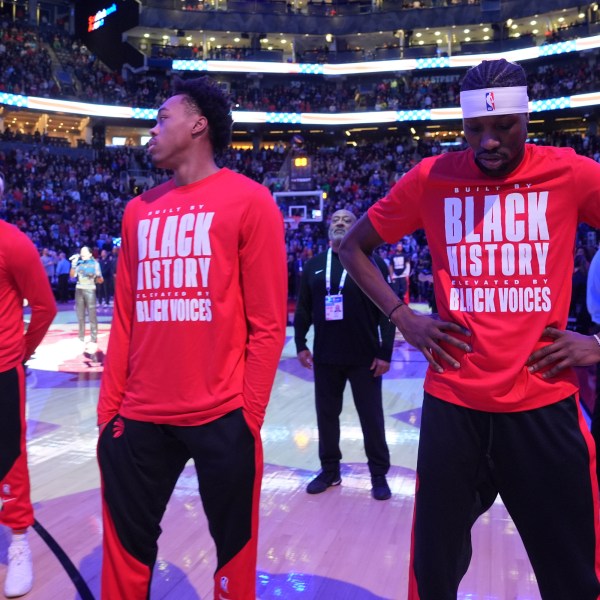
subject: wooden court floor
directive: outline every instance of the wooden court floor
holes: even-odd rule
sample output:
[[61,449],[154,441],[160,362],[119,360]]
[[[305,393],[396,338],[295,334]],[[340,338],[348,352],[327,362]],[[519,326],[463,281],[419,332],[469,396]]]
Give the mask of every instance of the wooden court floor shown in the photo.
[[[405,600],[406,596],[413,497],[425,359],[400,339],[396,340],[391,371],[384,377],[384,403],[387,437],[393,461],[388,480],[394,496],[386,502],[373,501],[360,428],[348,389],[342,419],[343,484],[315,497],[305,493],[305,486],[318,470],[316,421],[314,412],[312,375],[297,363],[290,327],[263,430],[265,469],[261,501],[261,523],[258,562],[257,598],[264,600]],[[101,524],[98,469],[95,457],[96,438],[95,411],[102,366],[83,357],[75,330],[76,319],[71,305],[61,310],[45,340],[30,363],[28,378],[28,443],[33,497],[37,521],[72,563],[74,571],[69,575],[55,554],[35,530],[30,532],[36,580],[28,600],[74,600],[82,598],[72,579],[89,590],[92,598],[99,598],[99,574],[101,559]],[[152,600],[212,600],[212,574],[215,568],[214,551],[198,495],[194,467],[188,464],[179,481],[165,516],[151,595]],[[460,600],[539,600],[535,578],[517,532],[502,503],[498,501],[474,526],[472,564],[460,587]],[[0,527],[0,585],[5,576],[9,536],[7,530]],[[110,327],[110,308],[100,313],[99,347],[105,349]]]

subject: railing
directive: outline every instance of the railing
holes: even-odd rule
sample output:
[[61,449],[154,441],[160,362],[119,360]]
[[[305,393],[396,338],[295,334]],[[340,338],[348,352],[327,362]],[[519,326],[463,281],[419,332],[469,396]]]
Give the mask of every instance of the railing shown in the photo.
[[150,7],[157,8],[198,12],[217,11],[258,14],[301,14],[313,16],[347,16],[374,13],[395,12],[399,10],[431,9],[461,5],[479,5],[481,0],[326,0],[310,0],[301,4],[293,0],[188,0],[182,3],[181,0],[147,0],[144,4]]

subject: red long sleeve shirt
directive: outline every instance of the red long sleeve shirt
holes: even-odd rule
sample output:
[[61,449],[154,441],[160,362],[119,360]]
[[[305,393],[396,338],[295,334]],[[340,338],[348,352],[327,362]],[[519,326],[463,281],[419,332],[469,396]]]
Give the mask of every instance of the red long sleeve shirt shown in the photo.
[[262,423],[285,337],[286,320],[287,272],[282,216],[266,187],[227,169],[222,169],[215,174],[190,185],[176,187],[171,180],[135,198],[128,204],[123,219],[121,248],[115,297],[115,309],[98,407],[98,423],[104,423],[117,414],[137,420],[183,425],[200,425],[241,407]]
[[[57,312],[56,305],[46,273],[42,265],[38,251],[28,237],[13,225],[0,220],[0,372],[8,371],[29,358],[42,340]],[[31,309],[31,319],[26,333],[24,332],[23,311],[24,299]]]

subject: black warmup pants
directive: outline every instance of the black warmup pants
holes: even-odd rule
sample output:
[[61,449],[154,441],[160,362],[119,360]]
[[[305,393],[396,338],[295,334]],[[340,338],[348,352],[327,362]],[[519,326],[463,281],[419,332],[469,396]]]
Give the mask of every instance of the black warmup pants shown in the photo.
[[206,425],[187,427],[155,424],[117,417],[108,423],[99,438],[98,457],[102,480],[103,518],[104,526],[102,579],[102,600],[144,600],[149,598],[151,575],[157,556],[157,541],[161,532],[160,523],[175,485],[187,461],[193,458],[197,474],[200,495],[211,535],[216,545],[217,569],[214,575],[214,598],[231,598],[237,600],[255,600],[257,547],[258,511],[263,462],[260,435],[251,431],[240,408]]
[[347,382],[349,381],[363,434],[365,451],[371,475],[384,475],[388,472],[390,464],[390,455],[385,436],[384,416],[382,402],[382,377],[374,377],[368,366],[345,366],[320,364],[314,363],[316,412],[319,435],[319,456],[323,471],[339,471],[342,456],[340,448],[340,417],[343,406],[343,393]]
[[595,446],[574,396],[540,409],[510,413],[491,413],[472,410],[448,403],[425,393],[417,466],[417,481],[408,600],[456,600],[458,586],[469,565],[471,557],[471,528],[478,517],[490,507],[499,493],[518,530],[536,575],[543,600],[599,600],[600,588],[596,567],[600,556],[598,534],[598,491],[595,467]]
[[34,515],[30,495],[30,481],[27,460],[26,431],[26,390],[24,369],[21,364],[12,369],[0,373],[0,408],[2,415],[0,423],[0,523],[15,530],[21,530],[33,525]]

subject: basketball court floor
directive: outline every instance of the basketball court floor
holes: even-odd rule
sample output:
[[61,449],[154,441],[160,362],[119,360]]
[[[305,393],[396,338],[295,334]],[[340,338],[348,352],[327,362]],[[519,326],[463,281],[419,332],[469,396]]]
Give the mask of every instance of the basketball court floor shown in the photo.
[[[406,596],[416,457],[419,434],[423,377],[427,365],[422,355],[397,337],[391,370],[384,378],[384,407],[392,464],[388,478],[394,496],[383,502],[372,499],[360,427],[348,389],[342,419],[343,484],[316,496],[307,495],[304,487],[319,469],[317,453],[318,440],[313,400],[312,373],[302,368],[296,358],[292,331],[290,327],[262,432],[265,454],[265,470],[261,501],[261,522],[258,563],[257,598],[264,600],[405,600]],[[96,403],[103,365],[84,356],[76,332],[76,320],[72,305],[63,306],[43,343],[29,364],[28,395],[29,458],[37,528],[29,532],[36,577],[33,590],[26,598],[33,600],[88,600],[99,597],[102,531],[98,469],[95,456],[96,436]],[[214,551],[197,491],[194,467],[189,463],[180,479],[165,515],[151,594],[152,600],[212,600],[212,574],[215,568]],[[539,600],[535,578],[516,529],[499,499],[473,528],[473,561],[460,587],[460,600]],[[106,349],[112,309],[99,310],[99,350]],[[0,527],[0,584],[5,578],[9,537],[7,529]]]

